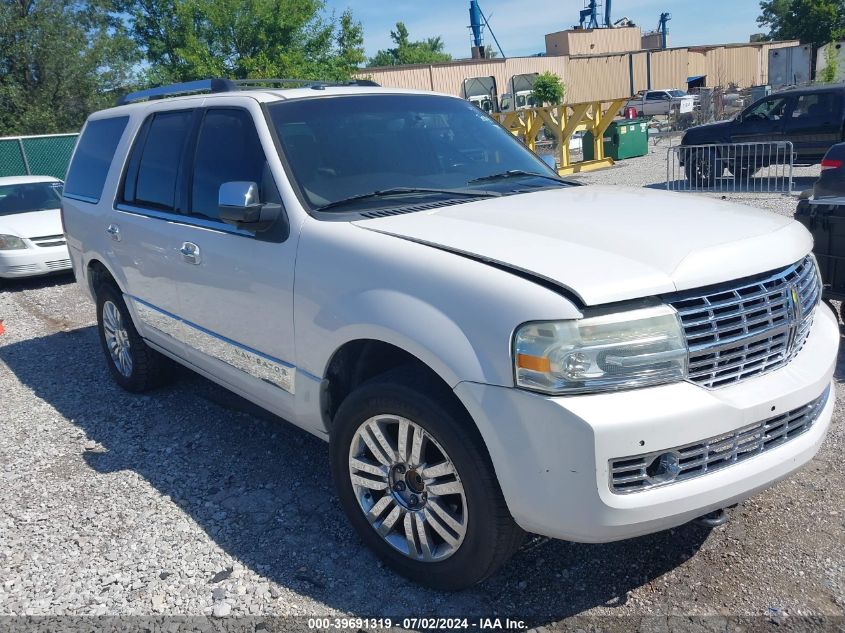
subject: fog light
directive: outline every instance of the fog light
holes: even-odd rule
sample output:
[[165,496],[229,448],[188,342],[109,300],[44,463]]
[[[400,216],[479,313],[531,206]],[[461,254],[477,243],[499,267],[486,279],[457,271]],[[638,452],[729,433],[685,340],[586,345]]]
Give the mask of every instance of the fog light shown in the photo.
[[655,458],[647,468],[646,472],[650,480],[655,483],[664,483],[672,481],[677,477],[681,470],[680,465],[679,456],[675,453],[663,453]]

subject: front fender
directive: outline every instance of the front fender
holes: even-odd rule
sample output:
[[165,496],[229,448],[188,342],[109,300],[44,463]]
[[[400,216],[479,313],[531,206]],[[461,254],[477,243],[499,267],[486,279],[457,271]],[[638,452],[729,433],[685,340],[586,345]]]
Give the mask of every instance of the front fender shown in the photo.
[[[404,292],[394,289],[380,288],[342,297],[317,313],[315,324],[329,333],[329,348],[338,349],[348,342],[359,340],[376,340],[394,345],[419,359],[434,371],[452,388],[462,381],[460,376],[492,377],[496,373],[493,362],[486,358],[480,358],[465,332],[447,315],[436,307]],[[331,358],[326,358],[317,375],[325,376]],[[363,315],[368,315],[368,321],[356,321]],[[340,326],[333,330],[333,324]]]
[[349,223],[308,220],[303,228],[297,258],[294,305],[297,366],[321,380],[335,352],[346,343],[367,338],[394,345],[420,359],[452,387],[464,380],[503,386],[512,386],[511,336],[516,327],[527,321],[578,318],[581,313],[568,299],[550,289],[484,263],[418,243],[356,227]]

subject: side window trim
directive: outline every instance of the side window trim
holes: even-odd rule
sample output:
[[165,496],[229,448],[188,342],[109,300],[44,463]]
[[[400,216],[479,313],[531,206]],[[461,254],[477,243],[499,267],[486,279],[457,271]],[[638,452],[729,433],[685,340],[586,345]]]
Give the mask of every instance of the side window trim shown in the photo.
[[[185,153],[193,139],[194,130],[196,125],[196,112],[199,108],[179,108],[171,110],[157,110],[148,114],[141,124],[129,150],[128,156],[120,182],[120,186],[115,201],[115,207],[123,205],[132,207],[136,209],[146,209],[160,213],[169,213],[177,216],[181,215],[178,210],[180,206],[181,180],[183,173],[182,164],[185,158]],[[173,114],[183,112],[192,112],[191,128],[188,132],[176,176],[176,190],[174,194],[174,210],[157,209],[152,203],[144,202],[139,203],[136,199],[138,177],[141,161],[152,123],[156,116],[164,114]],[[132,170],[134,193],[132,200],[127,200],[125,186]]]
[[140,164],[140,157],[142,155],[153,114],[143,120],[130,147],[122,176],[116,198],[116,203],[128,203],[126,197],[126,189],[129,178],[132,178],[132,201],[134,201],[137,185],[137,177]]
[[[255,118],[249,108],[235,105],[220,105],[168,110],[159,110],[149,113],[139,127],[128,154],[113,205],[114,209],[120,212],[189,226],[209,229],[224,233],[257,239],[264,239],[263,235],[244,230],[220,221],[190,214],[193,172],[200,127],[206,113],[210,110],[240,110],[247,113],[258,131]],[[177,175],[176,210],[171,211],[158,209],[124,200],[125,182],[131,168],[135,170],[135,179],[140,165],[140,155],[138,161],[132,161],[137,147],[142,153],[151,122],[157,114],[185,111],[192,110],[193,117]],[[283,242],[287,239],[286,235],[281,239],[275,239],[271,236],[271,241]],[[268,123],[268,128],[273,135],[274,129]],[[278,191],[278,185],[274,179],[274,186]],[[265,149],[262,143],[262,150],[267,158]],[[277,146],[274,135],[274,146]]]
[[[255,128],[255,120],[248,108],[232,105],[222,105],[220,106],[206,106],[201,108],[201,112],[197,119],[194,131],[192,135],[192,144],[189,156],[190,168],[187,172],[186,177],[185,187],[187,206],[186,205],[185,215],[201,219],[217,225],[226,225],[224,222],[193,214],[193,182],[195,170],[196,160],[202,126],[209,112],[217,111],[236,110],[247,113]],[[267,159],[265,151],[265,161]]]
[[[195,171],[196,159],[203,122],[209,113],[223,111],[238,111],[244,113],[251,122],[258,139],[265,165],[269,163],[266,150],[260,139],[256,118],[247,107],[235,105],[214,105],[201,107],[192,136],[189,157],[185,160],[190,163],[190,168],[186,175],[185,189],[186,193],[187,206],[184,212],[185,216],[198,219],[209,223],[209,226],[220,226],[224,227],[231,226],[218,219],[214,219],[198,214],[193,214],[193,182]],[[269,173],[274,188],[278,193],[279,189],[271,171]],[[239,231],[239,234],[254,235],[248,232]]]
[[178,224],[209,229],[241,236],[255,238],[253,233],[227,224],[204,219],[194,216],[189,216],[182,214],[173,212],[159,211],[143,207],[139,207],[125,203],[119,203],[114,207],[117,211],[133,215],[162,220]]
[[191,191],[198,138],[201,125],[208,108],[201,107],[194,110],[191,126],[180,160],[180,165],[177,175],[177,184],[175,206],[175,211],[179,214],[187,217],[191,217]]

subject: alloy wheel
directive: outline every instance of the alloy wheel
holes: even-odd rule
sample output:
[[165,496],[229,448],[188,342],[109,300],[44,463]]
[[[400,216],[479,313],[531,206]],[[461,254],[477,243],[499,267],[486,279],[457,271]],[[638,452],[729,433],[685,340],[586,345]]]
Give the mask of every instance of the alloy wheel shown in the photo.
[[421,426],[406,418],[385,414],[372,417],[361,424],[354,434],[349,453],[349,474],[356,499],[373,529],[393,548],[412,559],[425,562],[434,562],[447,559],[459,549],[466,535],[468,514],[465,490],[455,466],[441,445]]
[[129,378],[132,374],[133,364],[129,334],[125,327],[121,313],[116,304],[111,301],[106,301],[103,305],[103,325],[105,340],[114,365],[123,377]]

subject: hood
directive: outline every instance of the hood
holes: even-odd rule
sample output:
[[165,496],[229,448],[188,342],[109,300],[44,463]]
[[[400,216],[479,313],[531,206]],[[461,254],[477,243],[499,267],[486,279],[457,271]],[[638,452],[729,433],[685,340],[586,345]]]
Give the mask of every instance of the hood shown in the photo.
[[59,208],[49,210],[35,211],[5,215],[0,215],[0,234],[9,234],[26,238],[59,235],[64,233]]
[[800,224],[786,217],[748,207],[689,195],[626,187],[584,186],[489,199],[431,210],[354,222],[356,226],[462,254],[531,274],[564,287],[575,294],[588,306],[685,290],[745,277],[792,264],[807,254],[812,248],[812,238]]
[[733,120],[727,120],[712,122],[700,125],[687,129],[682,138],[682,144],[696,144],[695,139],[701,138],[703,143],[709,143],[714,142],[723,137],[727,138],[727,136],[733,124]]

